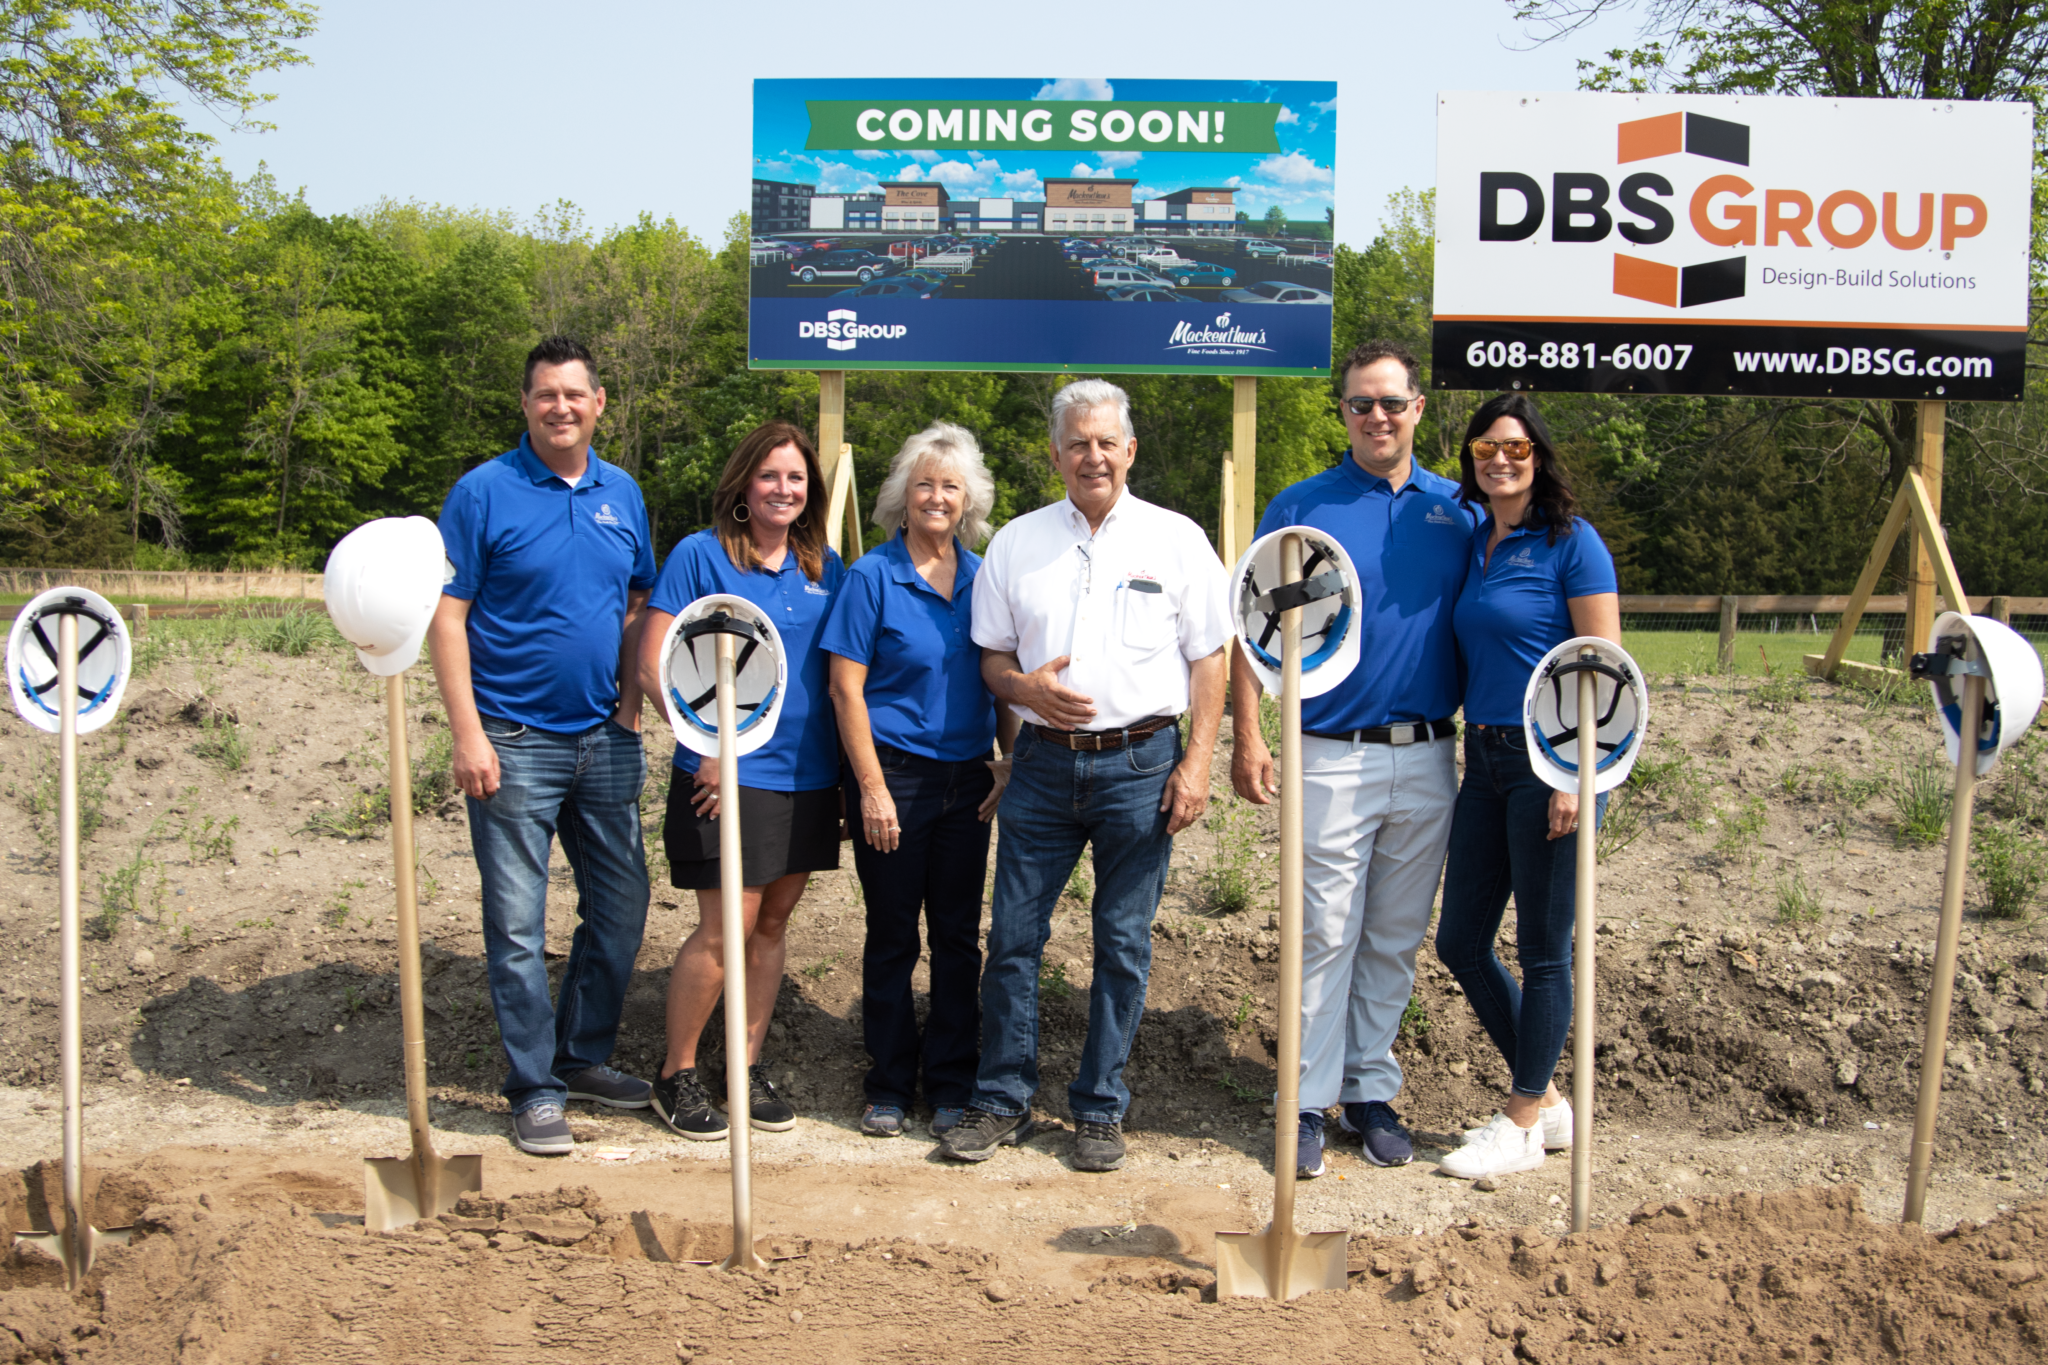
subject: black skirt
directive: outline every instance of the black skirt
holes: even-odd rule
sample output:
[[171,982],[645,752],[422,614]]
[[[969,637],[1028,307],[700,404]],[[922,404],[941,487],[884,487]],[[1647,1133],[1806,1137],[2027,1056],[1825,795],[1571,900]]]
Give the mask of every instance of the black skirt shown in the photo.
[[[809,791],[785,792],[742,786],[739,790],[743,885],[759,887],[792,873],[834,870],[839,867],[841,809],[840,788],[836,786]],[[721,886],[720,821],[700,816],[690,801],[698,789],[691,775],[676,770],[671,781],[662,834],[673,887],[691,890],[718,890]]]

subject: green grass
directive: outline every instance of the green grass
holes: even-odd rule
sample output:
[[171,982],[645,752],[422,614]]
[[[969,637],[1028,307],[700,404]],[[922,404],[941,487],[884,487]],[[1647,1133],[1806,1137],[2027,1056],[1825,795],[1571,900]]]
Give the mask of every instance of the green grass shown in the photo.
[[1910,765],[1902,765],[1891,785],[1891,795],[1898,817],[1897,833],[1900,843],[1912,842],[1929,845],[1939,842],[1944,835],[1950,811],[1949,769],[1945,764],[1924,761]]
[[1995,919],[2024,919],[2048,879],[2048,852],[2022,829],[1989,822],[1976,830],[1970,859],[1984,894],[1984,914]]
[[1822,907],[1818,897],[1807,883],[1802,872],[1794,871],[1788,876],[1779,878],[1776,896],[1776,913],[1780,923],[1795,924],[1816,921],[1821,917]]
[[[1715,630],[1684,631],[1624,629],[1623,644],[1650,678],[1659,679],[1672,675],[1717,674],[1718,636]],[[1831,628],[1817,634],[1805,632],[1739,632],[1734,641],[1732,672],[1739,676],[1770,677],[1804,676],[1803,656],[1825,653],[1831,636]],[[1874,632],[1854,635],[1844,656],[1848,661],[1872,664],[1879,663],[1880,636]],[[1915,696],[1924,697],[1925,687],[1916,687]]]

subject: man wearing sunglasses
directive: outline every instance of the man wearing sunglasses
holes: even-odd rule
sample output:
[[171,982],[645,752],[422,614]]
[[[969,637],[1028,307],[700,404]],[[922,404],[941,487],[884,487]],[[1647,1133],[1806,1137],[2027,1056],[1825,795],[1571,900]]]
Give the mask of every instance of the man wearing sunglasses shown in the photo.
[[[1416,357],[1396,342],[1372,340],[1355,347],[1342,368],[1342,409],[1351,451],[1336,467],[1287,488],[1269,503],[1258,534],[1302,524],[1330,532],[1343,545],[1360,577],[1360,665],[1332,691],[1303,701],[1304,950],[1298,1175],[1321,1175],[1325,1110],[1342,1103],[1342,1128],[1360,1138],[1366,1160],[1383,1167],[1411,1162],[1414,1145],[1393,1107],[1403,1075],[1391,1052],[1413,987],[1415,955],[1428,928],[1456,797],[1454,722],[1460,691],[1452,615],[1468,566],[1475,519],[1458,500],[1458,484],[1415,463],[1412,443],[1425,406]],[[1274,759],[1259,733],[1257,678],[1241,654],[1233,654],[1233,787],[1245,800],[1266,805],[1279,791]]]

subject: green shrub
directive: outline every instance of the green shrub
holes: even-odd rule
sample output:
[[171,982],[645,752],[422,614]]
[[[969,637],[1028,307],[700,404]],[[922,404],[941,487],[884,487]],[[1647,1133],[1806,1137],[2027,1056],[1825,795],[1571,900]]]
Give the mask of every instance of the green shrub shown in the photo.
[[2023,831],[2007,825],[1991,823],[1975,831],[1971,862],[1984,894],[1984,913],[1991,918],[2016,919],[2024,918],[2048,878],[2048,854],[2044,854],[2041,844]]
[[1197,879],[1204,908],[1215,916],[1239,913],[1250,907],[1258,892],[1256,848],[1258,829],[1252,805],[1232,797],[1215,808],[1208,821],[1216,843],[1207,865]]

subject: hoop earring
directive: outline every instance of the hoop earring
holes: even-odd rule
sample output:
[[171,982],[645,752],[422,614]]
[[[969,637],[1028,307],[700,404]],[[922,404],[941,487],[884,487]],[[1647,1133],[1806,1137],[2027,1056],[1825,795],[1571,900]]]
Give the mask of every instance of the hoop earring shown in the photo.
[[793,523],[793,528],[799,530],[807,529],[807,522],[804,516],[800,515],[798,519]]
[[733,519],[737,522],[744,523],[750,520],[750,514],[745,502],[735,504],[732,513]]

